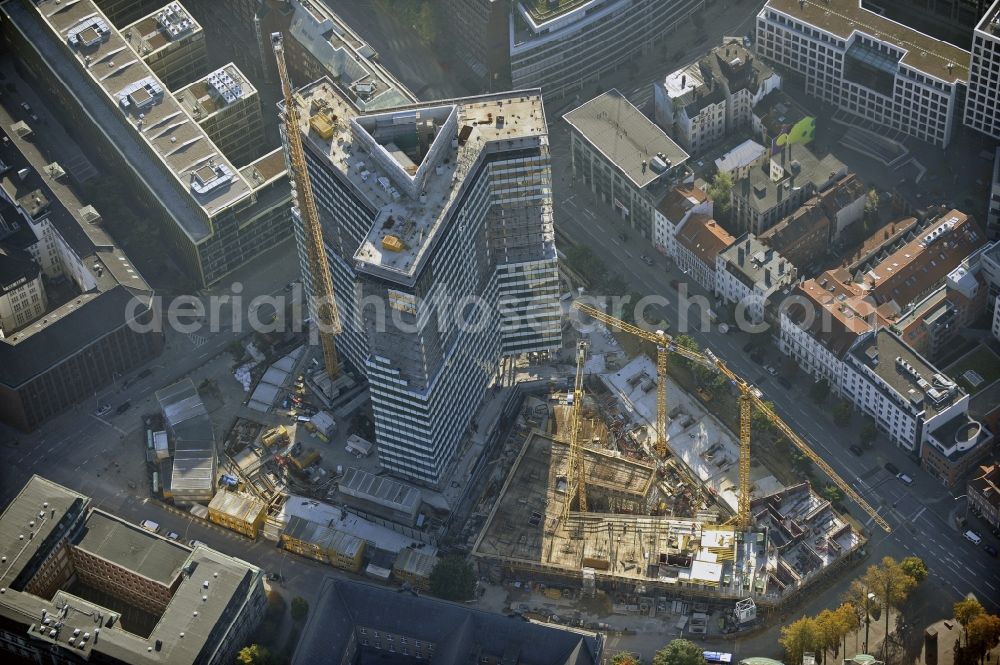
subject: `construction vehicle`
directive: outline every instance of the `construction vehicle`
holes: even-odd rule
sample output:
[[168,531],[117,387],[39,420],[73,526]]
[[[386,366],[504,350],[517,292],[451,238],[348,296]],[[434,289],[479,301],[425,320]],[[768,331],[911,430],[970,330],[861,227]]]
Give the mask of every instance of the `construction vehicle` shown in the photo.
[[562,519],[566,519],[574,494],[577,494],[578,512],[587,512],[588,508],[587,504],[586,485],[583,454],[579,441],[579,431],[583,399],[584,366],[586,357],[586,346],[585,342],[579,342],[577,349],[577,364],[570,420],[568,424],[569,432],[569,476],[567,480],[567,495],[564,503]]
[[302,220],[308,254],[309,268],[313,290],[314,313],[318,327],[326,372],[330,379],[336,379],[341,372],[335,344],[335,336],[341,332],[340,318],[336,303],[332,279],[325,249],[321,224],[308,173],[299,125],[299,111],[295,101],[285,60],[285,55],[281,33],[271,33],[271,40],[281,84],[284,104],[284,119],[288,157],[292,179],[292,194],[296,204],[292,212]]
[[[587,314],[618,329],[658,343],[658,359],[662,343],[664,349],[719,372],[739,389],[740,424],[739,440],[740,444],[738,510],[734,522],[740,529],[750,526],[750,473],[751,405],[755,408],[813,463],[822,470],[841,491],[872,518],[874,522],[887,533],[891,531],[891,527],[879,513],[843,479],[759,396],[752,385],[734,372],[709,349],[702,353],[677,345],[670,336],[658,331],[655,335],[610,316],[595,308],[576,301],[574,307]],[[665,385],[666,365],[665,360],[662,364],[664,371],[661,384]]]
[[657,403],[655,452],[661,459],[667,455],[668,438],[667,427],[667,380],[668,354],[673,351],[674,344],[671,337],[663,330],[658,330],[654,332],[648,331],[608,315],[596,308],[578,300],[573,302],[573,307],[580,311],[589,315],[607,325],[655,344],[657,349]]

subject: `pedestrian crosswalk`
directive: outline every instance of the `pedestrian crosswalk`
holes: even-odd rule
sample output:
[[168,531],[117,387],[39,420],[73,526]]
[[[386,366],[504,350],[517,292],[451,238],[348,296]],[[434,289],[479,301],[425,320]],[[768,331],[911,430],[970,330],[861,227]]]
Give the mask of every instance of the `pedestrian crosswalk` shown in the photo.
[[209,339],[207,336],[195,333],[192,333],[187,336],[191,342],[194,349],[196,349],[208,343]]

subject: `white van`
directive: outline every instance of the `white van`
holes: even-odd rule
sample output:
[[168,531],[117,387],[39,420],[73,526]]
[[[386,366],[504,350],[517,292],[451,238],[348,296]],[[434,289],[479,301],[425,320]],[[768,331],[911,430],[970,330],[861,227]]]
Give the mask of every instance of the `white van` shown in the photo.
[[963,535],[967,540],[971,542],[975,545],[979,545],[982,541],[982,537],[976,532],[972,530],[967,530]]

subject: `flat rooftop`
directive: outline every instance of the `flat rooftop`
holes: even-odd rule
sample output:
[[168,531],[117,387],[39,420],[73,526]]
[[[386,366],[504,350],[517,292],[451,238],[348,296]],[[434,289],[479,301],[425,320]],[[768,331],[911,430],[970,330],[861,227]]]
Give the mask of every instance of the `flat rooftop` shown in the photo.
[[769,0],[762,12],[772,9],[832,34],[846,41],[854,32],[862,32],[874,38],[893,44],[906,51],[900,62],[911,68],[947,82],[968,81],[970,53],[952,44],[932,37],[861,7],[861,0]]
[[[690,156],[659,127],[643,114],[615,88],[605,93],[564,114],[563,118],[607,159],[625,174],[637,187],[642,188],[656,180],[667,171],[685,162]],[[658,153],[663,153],[668,163],[666,170],[656,171],[653,163]]]
[[64,2],[57,0],[41,0],[32,7],[10,2],[2,4],[2,10],[62,81],[105,135],[114,138],[113,143],[193,241],[204,240],[212,231],[206,220],[251,195],[251,187],[215,145],[204,131],[181,106],[91,0]]
[[996,0],[986,12],[976,27],[976,30],[984,32],[995,37],[1000,38],[1000,0]]
[[202,27],[179,2],[173,1],[146,16],[123,28],[121,34],[133,50],[142,57],[146,58],[172,44],[177,44],[202,32]]
[[240,100],[246,99],[257,94],[257,90],[234,63],[230,63],[175,91],[174,95],[178,102],[197,122],[201,122]]
[[518,5],[522,13],[527,15],[537,24],[546,22],[589,5],[598,5],[607,2],[606,0],[519,0]]
[[927,418],[938,414],[962,398],[964,394],[961,388],[912,349],[888,329],[882,328],[851,350],[857,360],[871,369],[904,400],[915,403],[922,402]]
[[[391,280],[413,281],[445,223],[454,216],[456,202],[465,191],[465,179],[486,152],[538,148],[545,150],[548,134],[539,90],[509,92],[399,107],[386,111],[363,113],[326,77],[296,91],[295,98],[305,141],[327,158],[369,208],[373,217],[373,226],[355,254],[356,267]],[[542,223],[551,226],[552,213],[550,208],[543,215]],[[554,232],[547,239],[554,244]]]
[[91,513],[78,540],[74,544],[80,549],[165,586],[170,586],[179,573],[190,553],[188,548],[95,508]]

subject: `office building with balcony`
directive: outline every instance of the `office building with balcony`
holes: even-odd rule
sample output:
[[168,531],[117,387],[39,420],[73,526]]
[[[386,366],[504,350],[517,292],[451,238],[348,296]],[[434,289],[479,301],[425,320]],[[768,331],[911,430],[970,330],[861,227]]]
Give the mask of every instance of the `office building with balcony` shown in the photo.
[[752,125],[754,107],[769,93],[780,88],[781,78],[770,67],[745,48],[739,39],[732,39],[712,49],[708,54],[689,66],[669,74],[663,81],[654,83],[654,116],[657,122],[687,150],[693,154],[698,154],[724,138]]
[[806,93],[845,112],[942,148],[949,146],[958,119],[962,114],[961,103],[969,73],[969,52],[863,8],[860,0],[768,0],[756,18],[756,52],[783,71],[793,72],[804,79]]
[[291,237],[290,189],[284,169],[257,180],[248,179],[246,164],[241,170],[229,160],[188,113],[91,0],[66,3],[46,0],[32,4],[6,3],[2,6],[4,40],[22,57],[40,95],[65,110],[77,133],[93,136],[94,157],[134,189],[153,207],[167,244],[166,250],[197,285],[211,285],[256,257]]
[[169,90],[175,90],[202,75],[207,68],[207,51],[205,34],[200,25],[180,2],[173,1],[121,29],[121,35],[133,51],[137,53]]
[[654,45],[679,27],[687,27],[692,16],[705,7],[703,0],[516,0],[510,13],[509,44],[511,79],[514,88],[539,87],[547,97],[562,96],[579,90],[598,79],[604,73],[626,66],[631,61],[653,53]]
[[112,383],[116,375],[121,375],[157,356],[164,345],[162,331],[141,332],[153,317],[153,291],[107,231],[100,212],[82,200],[74,179],[78,174],[64,170],[59,160],[69,155],[70,145],[63,154],[50,153],[28,133],[8,132],[13,119],[0,108],[0,256],[4,275],[0,298],[0,420],[27,432]]
[[1000,104],[997,103],[1000,98],[1000,0],[996,0],[974,29],[968,85],[966,96],[964,124],[994,139],[1000,139]]
[[166,538],[94,507],[90,498],[36,475],[31,478],[0,516],[0,549],[5,563],[0,575],[0,651],[16,662],[42,662],[68,665],[87,662],[138,665],[157,663],[221,665],[233,662],[240,647],[249,641],[267,606],[261,568],[201,545],[192,548]]
[[258,157],[264,142],[263,121],[259,96],[257,90],[236,66],[230,63],[176,91],[174,95],[180,105],[204,130],[229,161],[235,164],[247,164]]
[[[561,343],[558,272],[552,220],[551,180],[545,115],[537,89],[410,105],[365,113],[327,77],[296,91],[308,168],[322,221],[343,330],[337,342],[347,362],[365,374],[369,382],[380,462],[387,471],[435,487],[445,480],[447,470],[502,359],[557,349]],[[311,292],[302,224],[295,225],[307,291]]]
[[645,116],[618,91],[613,89],[564,114],[563,119],[571,125],[572,176],[588,187],[629,226],[649,241],[655,240],[655,208],[671,189],[684,182],[690,175],[685,166],[688,156],[663,130]]

